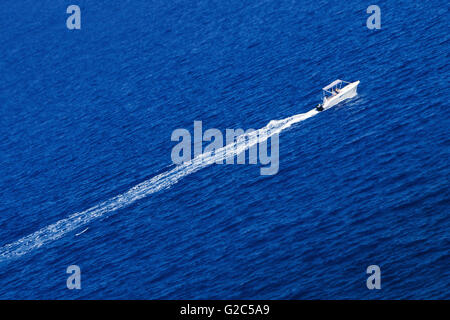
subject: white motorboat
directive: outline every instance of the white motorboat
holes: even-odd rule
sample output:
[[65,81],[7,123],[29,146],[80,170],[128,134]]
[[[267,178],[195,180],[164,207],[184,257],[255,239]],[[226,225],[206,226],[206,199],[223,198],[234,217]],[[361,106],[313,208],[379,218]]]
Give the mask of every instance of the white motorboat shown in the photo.
[[342,101],[353,97],[357,95],[357,87],[361,81],[351,82],[344,81],[339,79],[334,81],[322,89],[323,95],[323,102],[316,107],[317,111],[322,111],[328,109]]

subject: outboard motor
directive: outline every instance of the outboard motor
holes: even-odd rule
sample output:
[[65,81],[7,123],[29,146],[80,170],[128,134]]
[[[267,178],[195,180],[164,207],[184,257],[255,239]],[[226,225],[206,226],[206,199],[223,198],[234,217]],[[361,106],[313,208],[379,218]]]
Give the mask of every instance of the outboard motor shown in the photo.
[[319,112],[324,110],[323,107],[323,105],[322,104],[318,104],[316,107],[316,110],[319,111]]

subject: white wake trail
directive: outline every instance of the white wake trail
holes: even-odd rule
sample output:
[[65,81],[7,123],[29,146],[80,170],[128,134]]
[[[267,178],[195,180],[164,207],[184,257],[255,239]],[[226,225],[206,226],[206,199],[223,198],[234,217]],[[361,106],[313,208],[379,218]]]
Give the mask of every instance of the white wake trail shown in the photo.
[[103,216],[108,213],[118,210],[130,205],[136,201],[150,195],[163,189],[167,189],[184,177],[216,162],[241,153],[252,146],[268,139],[273,135],[279,133],[293,124],[303,121],[317,114],[319,112],[313,109],[306,113],[297,115],[281,120],[271,120],[269,124],[262,128],[253,132],[239,136],[235,142],[227,145],[215,151],[213,155],[210,153],[204,153],[190,161],[177,166],[170,170],[162,173],[135,186],[124,193],[116,196],[98,204],[84,211],[75,213],[22,238],[14,242],[7,244],[0,248],[0,262],[26,254],[50,242],[61,238],[66,234],[82,227],[94,220]]

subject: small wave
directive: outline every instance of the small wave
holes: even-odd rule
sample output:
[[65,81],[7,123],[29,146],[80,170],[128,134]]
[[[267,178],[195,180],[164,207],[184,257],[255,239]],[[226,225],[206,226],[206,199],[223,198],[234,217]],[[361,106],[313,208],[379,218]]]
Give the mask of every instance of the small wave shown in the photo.
[[89,228],[88,227],[86,228],[82,231],[76,234],[75,235],[75,236],[79,236],[87,231]]

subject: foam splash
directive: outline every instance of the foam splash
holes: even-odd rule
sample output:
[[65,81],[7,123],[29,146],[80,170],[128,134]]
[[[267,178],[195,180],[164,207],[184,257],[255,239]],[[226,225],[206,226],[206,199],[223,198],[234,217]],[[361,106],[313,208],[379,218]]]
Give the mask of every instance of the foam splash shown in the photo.
[[272,135],[277,134],[294,124],[305,120],[317,114],[319,112],[313,109],[306,113],[300,114],[281,120],[272,120],[264,127],[250,133],[239,136],[235,142],[227,145],[215,151],[214,154],[208,153],[204,153],[188,162],[181,164],[170,170],[162,173],[135,186],[124,193],[116,196],[98,204],[84,211],[75,213],[22,238],[14,242],[7,244],[0,248],[0,262],[6,260],[19,257],[43,246],[51,242],[61,238],[68,233],[80,228],[94,220],[128,206],[137,201],[161,190],[169,188],[184,177],[212,164],[232,156],[236,156],[257,143],[262,142],[270,138]]

